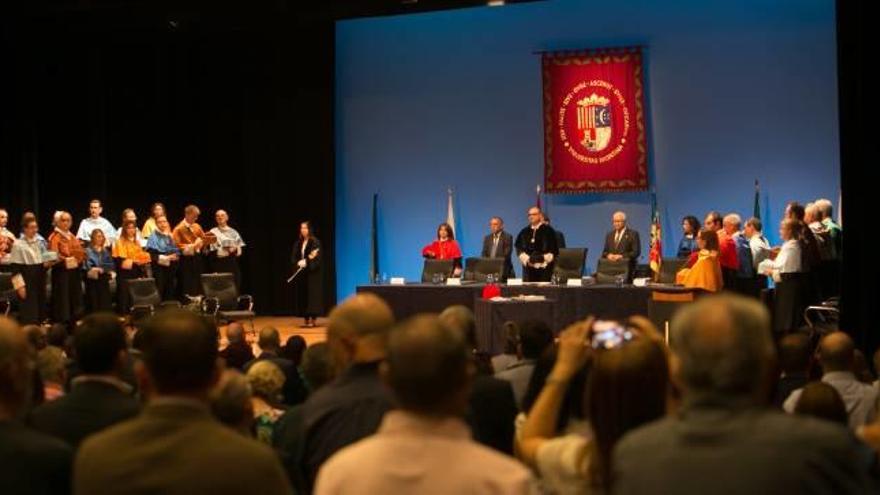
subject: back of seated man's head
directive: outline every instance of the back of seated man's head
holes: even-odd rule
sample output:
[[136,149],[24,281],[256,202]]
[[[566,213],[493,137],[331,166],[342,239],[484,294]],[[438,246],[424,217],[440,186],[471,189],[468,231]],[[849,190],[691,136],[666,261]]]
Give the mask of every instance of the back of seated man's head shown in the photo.
[[553,343],[554,337],[553,332],[545,322],[538,320],[530,320],[519,323],[519,347],[521,354],[524,359],[536,360],[549,345]]
[[33,365],[30,348],[24,333],[13,320],[0,316],[0,419],[9,419],[17,417],[18,413],[25,404],[31,392]]
[[787,375],[798,374],[803,374],[807,372],[810,364],[810,360],[812,356],[812,349],[810,338],[806,335],[802,333],[792,333],[782,338],[779,343],[778,353],[780,370]]
[[324,342],[320,342],[310,346],[304,351],[301,366],[302,373],[311,392],[331,381],[334,377],[334,368],[328,344]]
[[683,389],[686,399],[718,399],[732,402],[753,404],[766,401],[770,383],[775,354],[770,331],[770,319],[766,308],[757,301],[737,295],[724,294],[702,298],[696,302],[681,309],[674,318],[671,327],[672,369],[676,380]]
[[823,369],[824,373],[839,371],[853,371],[853,366],[855,351],[855,347],[851,338],[844,332],[837,331],[826,335],[821,341],[819,345],[819,361]]
[[218,333],[215,325],[208,319],[186,310],[167,310],[153,316],[141,327],[142,341],[143,368],[139,374],[142,381],[146,380],[145,388],[161,395],[178,395],[204,397],[220,376],[217,362],[218,354]]
[[401,408],[421,415],[440,417],[463,415],[467,407],[470,384],[473,371],[467,346],[461,333],[455,331],[442,322],[439,317],[432,315],[419,315],[409,319],[394,329],[389,339],[387,360],[383,367],[383,375],[396,397]]
[[209,398],[213,415],[222,423],[248,436],[250,432],[250,426],[253,421],[253,408],[251,400],[252,394],[251,387],[248,378],[236,369],[225,369],[221,375],[216,385],[211,391]]
[[388,334],[394,323],[394,316],[389,306],[379,297],[373,294],[366,293],[352,296],[334,308],[328,316],[327,338],[337,370],[343,370],[356,361],[374,361],[384,357]]
[[66,377],[66,359],[62,350],[57,347],[52,346],[48,346],[37,353],[37,367],[44,383],[64,384]]
[[476,348],[477,344],[476,337],[476,324],[475,317],[471,309],[463,305],[455,305],[445,308],[439,315],[439,319],[446,325],[460,332],[466,343],[471,349]]
[[67,343],[68,332],[67,325],[56,323],[51,326],[48,331],[46,337],[48,345],[57,347],[64,348]]
[[833,386],[820,381],[809,383],[803,387],[802,391],[794,410],[795,414],[811,416],[828,421],[835,422],[846,427],[848,424],[848,416],[845,405],[838,391]]
[[227,326],[226,333],[227,340],[230,345],[234,344],[238,344],[244,342],[244,330],[242,324],[237,322],[232,322]]
[[276,328],[269,326],[260,329],[258,340],[258,345],[262,351],[277,352],[280,348],[280,333]]
[[110,374],[121,371],[126,359],[127,346],[126,333],[124,328],[115,315],[108,313],[96,313],[85,317],[74,333],[74,345],[78,365],[83,374]]

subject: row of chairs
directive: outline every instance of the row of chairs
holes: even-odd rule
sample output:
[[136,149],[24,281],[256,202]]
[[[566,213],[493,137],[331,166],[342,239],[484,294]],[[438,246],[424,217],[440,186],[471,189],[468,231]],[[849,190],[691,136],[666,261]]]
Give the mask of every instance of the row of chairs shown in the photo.
[[[588,248],[562,248],[559,253],[554,264],[554,273],[558,279],[564,282],[571,278],[582,278],[584,275]],[[466,257],[462,279],[466,281],[485,282],[490,275],[499,276],[503,273],[504,259],[498,258]],[[598,261],[595,276],[598,283],[613,283],[621,277],[628,281],[632,281],[633,273],[633,266],[628,260],[612,261],[603,258]],[[423,283],[431,282],[437,273],[444,278],[451,276],[454,269],[453,260],[426,259],[424,265],[421,278]],[[685,266],[686,259],[672,258],[663,258],[659,279],[660,283],[674,283],[677,272]]]

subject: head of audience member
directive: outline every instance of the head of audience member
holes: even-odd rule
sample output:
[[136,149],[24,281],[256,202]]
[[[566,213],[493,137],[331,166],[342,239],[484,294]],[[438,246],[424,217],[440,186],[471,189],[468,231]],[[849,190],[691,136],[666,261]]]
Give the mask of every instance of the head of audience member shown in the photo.
[[684,235],[687,236],[696,237],[700,230],[700,224],[698,219],[695,216],[689,215],[682,218],[682,230]]
[[723,222],[723,218],[719,211],[711,211],[704,217],[704,228],[709,230],[718,231],[722,230]]
[[32,380],[34,365],[25,335],[14,321],[5,317],[0,317],[0,420],[10,420],[17,418],[31,396]]
[[824,373],[835,372],[852,372],[854,367],[855,353],[855,346],[853,341],[846,333],[839,331],[835,331],[823,337],[818,346],[818,358]]
[[6,209],[0,208],[0,229],[5,228],[8,226],[8,221],[9,217],[8,213]]
[[529,208],[527,212],[528,222],[531,227],[536,228],[542,224],[543,220],[543,215],[541,210],[538,206],[534,206]]
[[215,418],[221,423],[246,436],[250,436],[251,427],[254,419],[251,385],[247,377],[237,370],[233,369],[225,369],[221,374],[217,384],[211,391],[209,398],[212,412]]
[[228,214],[225,210],[219,209],[215,214],[215,220],[218,227],[223,228],[227,227],[229,218]]
[[831,201],[827,199],[821,198],[815,201],[814,203],[820,216],[821,217],[817,219],[820,221],[827,219],[831,219],[833,215],[833,206]]
[[320,342],[312,345],[307,348],[303,354],[301,366],[301,371],[308,387],[310,391],[314,391],[333,380],[334,376],[334,366],[330,351],[329,345],[325,342]]
[[137,222],[137,217],[135,211],[131,208],[127,208],[122,211],[121,219],[122,225],[129,221],[135,223]]
[[142,326],[139,331],[142,360],[136,365],[136,373],[140,390],[148,397],[175,396],[207,401],[208,394],[218,380],[221,368],[218,364],[218,332],[216,326],[206,318],[186,310],[169,309],[149,318]]
[[66,382],[67,361],[62,350],[53,346],[48,346],[37,353],[36,362],[39,373],[44,384],[51,384],[63,387]]
[[548,325],[544,322],[540,320],[529,320],[519,323],[517,354],[522,359],[533,360],[537,360],[548,346],[552,344],[554,339],[554,334]]
[[821,217],[817,207],[816,207],[814,203],[807,203],[804,208],[805,213],[804,216],[804,222],[808,225],[818,221],[821,221]]
[[60,349],[65,350],[67,346],[69,333],[67,325],[62,323],[56,323],[51,325],[46,335],[47,339],[47,345],[56,347]]
[[591,464],[590,477],[594,484],[607,489],[611,488],[612,474],[611,459],[614,446],[624,434],[640,426],[663,416],[666,412],[669,383],[669,371],[666,353],[663,343],[653,325],[645,319],[635,317],[626,324],[636,337],[616,348],[600,350],[594,353],[587,388],[587,412],[594,430],[596,462]]
[[156,220],[161,216],[166,216],[165,208],[164,204],[160,202],[156,202],[151,205],[150,212],[152,217]]
[[626,227],[626,222],[627,218],[625,213],[621,211],[618,211],[612,214],[612,225],[615,232],[618,232],[622,230]]
[[854,355],[853,372],[856,378],[861,382],[870,384],[874,382],[874,377],[868,366],[867,360],[864,354],[861,350],[855,348]]
[[803,229],[803,224],[801,221],[791,218],[787,218],[781,222],[779,234],[781,239],[785,241],[792,240],[801,240]]
[[304,353],[307,347],[307,342],[301,335],[293,335],[288,337],[282,350],[282,356],[292,361],[297,367],[301,364]]
[[[568,385],[557,417],[555,431],[564,431],[573,422],[585,421],[587,414],[586,388],[592,363],[588,363],[573,376]],[[557,360],[558,352],[558,345],[549,345],[538,358],[523,397],[522,409],[527,414],[531,410],[551,373]]]
[[239,345],[246,342],[244,329],[241,323],[237,322],[230,322],[226,330],[226,337],[229,345]]
[[796,201],[792,201],[786,205],[785,214],[785,219],[793,219],[798,221],[803,222],[805,217],[805,207]]
[[121,236],[125,239],[131,241],[135,241],[137,238],[138,229],[136,223],[130,220],[126,220],[122,226]]
[[337,373],[343,372],[353,364],[375,362],[385,358],[388,333],[394,324],[394,316],[389,306],[380,298],[373,294],[358,294],[347,299],[332,310],[328,319],[327,338]]
[[313,230],[311,221],[306,221],[300,222],[299,231],[299,240],[313,239]]
[[519,344],[519,324],[514,321],[507,321],[502,324],[502,330],[505,336],[505,340],[503,354],[512,355],[517,355]]
[[40,325],[29,324],[31,325],[26,325],[22,328],[22,332],[26,335],[27,341],[31,349],[35,353],[43,349],[48,345],[48,342],[45,330]]
[[761,236],[763,226],[761,220],[755,217],[750,217],[746,222],[743,231],[744,236],[750,239],[756,235]]
[[811,416],[838,424],[847,427],[849,420],[845,405],[838,391],[833,386],[820,381],[808,383],[803,389],[794,410],[795,414]]
[[38,232],[38,226],[36,216],[32,213],[24,213],[21,224],[22,232],[25,238],[29,240],[35,239]]
[[95,250],[101,250],[105,247],[106,241],[106,237],[104,233],[101,229],[97,228],[93,229],[90,235],[90,247]]
[[170,235],[172,230],[170,224],[167,219],[167,218],[164,214],[155,218],[156,226],[157,230],[163,234]]
[[446,325],[439,317],[432,315],[418,315],[403,322],[390,333],[386,360],[382,367],[382,376],[393,392],[401,409],[422,416],[438,418],[463,416],[467,409],[471,383],[474,375],[473,365],[463,336]]
[[283,372],[278,365],[271,361],[267,360],[259,360],[249,367],[246,375],[251,387],[253,396],[261,399],[270,404],[280,404],[282,399],[282,391],[286,378]]
[[278,330],[270,325],[260,330],[258,337],[258,345],[261,351],[275,354],[277,356],[280,352],[281,347],[280,334]]
[[453,230],[449,224],[444,222],[439,225],[437,229],[437,239],[442,241],[449,240],[454,240],[454,235]]
[[810,339],[806,334],[800,333],[792,333],[785,336],[779,341],[778,352],[779,367],[781,372],[787,376],[796,375],[803,375],[807,374],[810,367],[812,356],[812,347]]
[[128,351],[126,331],[115,315],[110,313],[95,313],[85,317],[74,333],[74,347],[80,371],[85,375],[109,375],[118,376],[122,374],[128,361]]
[[479,352],[477,348],[476,323],[475,317],[473,311],[469,308],[463,305],[454,305],[446,308],[438,315],[443,323],[461,334],[470,352],[476,366],[477,373],[481,375],[490,375],[494,373],[491,362],[491,358],[488,354]]
[[184,218],[188,224],[192,224],[196,223],[198,219],[200,214],[200,209],[196,206],[191,204],[185,207],[184,212]]
[[503,230],[504,225],[502,217],[495,217],[491,218],[489,222],[490,232],[491,234],[495,234]]
[[732,213],[725,216],[722,223],[724,232],[729,236],[731,236],[738,232],[741,228],[741,218],[738,214]]
[[735,407],[763,404],[767,401],[775,367],[775,350],[771,339],[770,318],[767,309],[756,300],[736,295],[722,294],[702,298],[680,309],[672,321],[670,340],[672,353],[670,366],[673,378],[683,394],[685,402],[697,403],[708,401]]
[[69,232],[72,224],[72,218],[71,214],[65,211],[60,211],[58,217],[56,224],[57,229],[63,232]]
[[98,219],[101,215],[103,211],[102,204],[99,199],[92,199],[89,204],[89,212],[90,218],[94,219]]
[[697,245],[700,250],[705,250],[717,252],[720,249],[718,236],[716,231],[704,228],[699,233],[697,240]]

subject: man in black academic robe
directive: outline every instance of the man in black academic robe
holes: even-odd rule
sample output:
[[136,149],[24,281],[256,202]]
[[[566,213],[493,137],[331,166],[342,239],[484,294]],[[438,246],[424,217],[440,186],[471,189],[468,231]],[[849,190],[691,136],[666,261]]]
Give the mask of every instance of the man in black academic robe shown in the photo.
[[543,223],[542,211],[537,207],[531,207],[528,213],[529,225],[522,229],[518,235],[515,244],[516,251],[520,261],[523,265],[523,280],[528,281],[549,281],[552,275],[554,259],[558,254],[556,235],[552,228]]

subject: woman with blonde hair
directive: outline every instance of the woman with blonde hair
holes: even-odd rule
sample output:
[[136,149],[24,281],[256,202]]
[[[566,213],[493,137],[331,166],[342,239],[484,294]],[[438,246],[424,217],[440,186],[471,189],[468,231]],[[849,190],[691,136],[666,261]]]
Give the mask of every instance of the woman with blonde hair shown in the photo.
[[280,416],[284,413],[284,409],[278,406],[281,401],[281,396],[286,377],[278,365],[268,360],[259,360],[248,368],[246,375],[250,383],[253,394],[251,398],[254,416],[254,429],[256,438],[262,442],[271,445],[275,425]]

